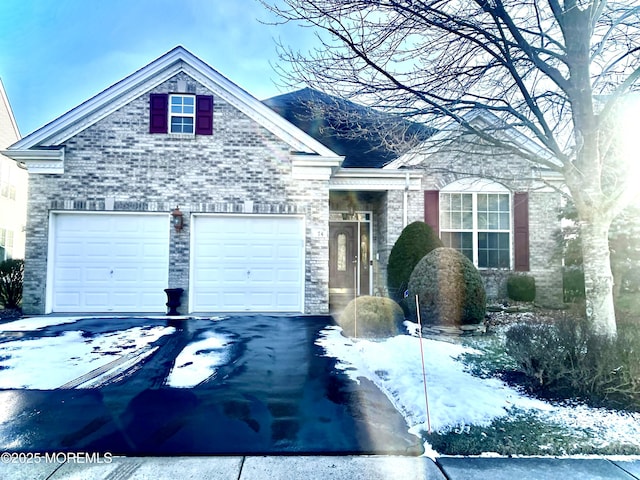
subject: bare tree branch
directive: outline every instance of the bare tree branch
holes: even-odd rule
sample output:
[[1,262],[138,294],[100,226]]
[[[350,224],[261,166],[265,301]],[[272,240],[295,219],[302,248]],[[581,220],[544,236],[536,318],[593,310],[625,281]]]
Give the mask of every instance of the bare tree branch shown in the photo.
[[[258,0],[282,20],[312,26],[318,30],[318,47],[301,54],[289,48],[281,48],[281,58],[287,65],[280,70],[291,85],[305,85],[440,129],[448,120],[458,124],[462,132],[459,144],[447,148],[475,148],[471,135],[485,147],[523,158],[533,166],[555,170],[562,175],[577,209],[585,236],[584,249],[597,258],[604,231],[632,198],[633,186],[627,173],[632,161],[619,153],[616,122],[617,107],[629,93],[640,88],[640,6],[632,0]],[[591,297],[602,331],[611,333],[612,306],[608,299],[610,272],[594,259],[585,263]],[[524,148],[504,133],[510,128],[536,141],[539,148]],[[488,125],[466,120],[475,109],[493,113],[498,119]]]

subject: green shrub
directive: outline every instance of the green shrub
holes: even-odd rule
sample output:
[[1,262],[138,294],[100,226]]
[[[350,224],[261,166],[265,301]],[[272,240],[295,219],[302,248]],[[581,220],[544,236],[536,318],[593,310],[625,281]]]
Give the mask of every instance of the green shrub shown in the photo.
[[435,249],[423,258],[416,266],[409,279],[409,296],[411,300],[407,304],[412,317],[416,317],[415,295],[418,295],[421,317],[423,324],[452,325],[456,326],[478,324],[483,322],[486,312],[486,295],[484,286],[479,272],[467,257],[455,249],[442,247]]
[[535,278],[529,275],[510,275],[507,280],[507,289],[508,297],[514,301],[533,302],[536,296],[536,291]]
[[389,255],[387,275],[387,284],[390,297],[398,302],[402,302],[404,292],[408,287],[410,277],[415,267],[423,257],[436,248],[443,247],[443,245],[437,234],[430,226],[425,223],[420,221],[416,221],[406,226],[396,241]]
[[519,370],[527,377],[530,388],[549,395],[570,398],[582,398],[595,405],[636,410],[640,410],[640,334],[635,324],[619,326],[617,339],[613,341],[591,333],[585,319],[575,320],[566,316],[552,324],[535,323],[514,325],[506,332],[506,350],[519,366]]
[[397,335],[401,330],[404,319],[404,314],[402,309],[396,302],[389,298],[368,296],[363,296],[355,299],[350,302],[340,316],[337,323],[342,327],[344,335],[352,337],[355,336],[365,338],[383,338]]
[[[556,329],[552,325],[541,323],[525,323],[512,326],[506,333],[506,351],[514,360],[519,367],[519,370],[527,376],[529,380],[540,386],[550,384],[552,376],[563,370],[564,359],[557,355],[559,348]],[[569,352],[562,352],[562,356],[567,353]]]
[[22,299],[23,283],[24,264],[23,260],[15,259],[9,259],[0,263],[0,303],[7,309],[18,309]]
[[564,302],[571,303],[585,299],[585,285],[584,274],[582,268],[576,267],[566,267],[563,271],[563,290]]

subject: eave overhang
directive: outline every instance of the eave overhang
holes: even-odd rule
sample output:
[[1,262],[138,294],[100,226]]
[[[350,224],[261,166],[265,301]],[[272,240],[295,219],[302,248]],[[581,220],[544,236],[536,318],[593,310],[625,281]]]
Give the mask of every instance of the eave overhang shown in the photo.
[[334,173],[331,178],[329,184],[330,190],[341,191],[339,190],[370,191],[405,190],[417,191],[421,190],[421,186],[423,174],[421,171],[402,169],[395,170],[389,169],[373,169],[341,168]]
[[1,152],[4,156],[11,158],[20,164],[25,165],[29,173],[48,174],[60,174],[64,173],[64,167],[65,149],[63,147],[56,149],[39,149],[17,150],[5,150]]

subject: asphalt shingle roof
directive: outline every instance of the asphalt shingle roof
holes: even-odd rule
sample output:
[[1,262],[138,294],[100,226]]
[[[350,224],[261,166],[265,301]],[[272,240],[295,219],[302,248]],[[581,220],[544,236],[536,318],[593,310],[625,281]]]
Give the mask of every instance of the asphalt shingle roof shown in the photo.
[[406,132],[407,136],[417,135],[423,140],[433,133],[432,129],[421,125],[400,120],[390,114],[385,113],[308,88],[299,90],[267,99],[263,103],[287,120],[336,153],[345,157],[342,166],[346,168],[381,168],[403,153],[402,147],[390,147],[383,137],[381,126],[388,125],[390,129],[397,125],[398,131]]

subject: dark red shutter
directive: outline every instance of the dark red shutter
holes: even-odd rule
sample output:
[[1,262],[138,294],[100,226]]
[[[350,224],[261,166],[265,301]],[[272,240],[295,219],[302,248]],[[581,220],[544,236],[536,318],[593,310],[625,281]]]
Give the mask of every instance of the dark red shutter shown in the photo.
[[528,197],[528,193],[523,192],[519,193],[515,193],[513,197],[514,205],[513,209],[514,219],[514,258],[515,262],[514,269],[517,271],[529,271],[530,267],[529,258],[529,220]]
[[213,96],[204,96],[200,95],[196,97],[196,122],[195,133],[199,135],[212,135],[213,131]]
[[439,191],[435,190],[425,190],[424,193],[424,202],[425,222],[435,231],[436,235],[440,236],[439,227]]
[[149,133],[168,133],[168,94],[150,94],[150,114]]

